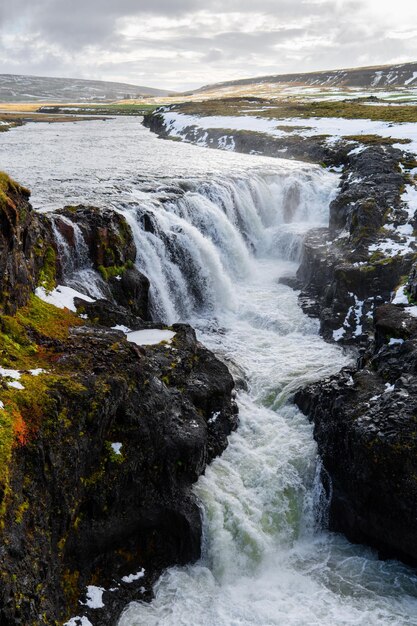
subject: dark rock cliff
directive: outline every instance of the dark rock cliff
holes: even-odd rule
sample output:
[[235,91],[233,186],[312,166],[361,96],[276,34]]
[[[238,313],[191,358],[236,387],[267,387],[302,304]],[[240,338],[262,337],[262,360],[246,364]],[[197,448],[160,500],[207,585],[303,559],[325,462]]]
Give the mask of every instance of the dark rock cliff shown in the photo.
[[339,374],[299,392],[295,398],[300,407],[314,422],[314,433],[326,472],[331,477],[332,493],[330,512],[330,528],[343,532],[353,541],[367,543],[377,548],[382,557],[397,558],[417,565],[417,539],[416,532],[417,506],[417,396],[416,388],[417,338],[417,320],[395,305],[387,304],[376,309],[377,342],[374,350],[367,354],[360,367],[347,368]]
[[[152,583],[164,567],[196,560],[200,556],[201,520],[198,503],[190,489],[208,463],[226,447],[228,434],[238,425],[232,379],[226,367],[197,341],[193,330],[185,325],[174,325],[172,341],[143,347],[127,341],[124,333],[110,328],[116,315],[118,323],[144,326],[144,321],[136,316],[140,299],[123,307],[115,301],[89,304],[76,300],[95,322],[90,322],[65,309],[57,309],[33,295],[36,286],[52,289],[63,262],[47,219],[33,212],[27,200],[28,194],[7,178],[7,187],[3,190],[0,265],[8,270],[0,275],[0,285],[4,303],[0,318],[0,515],[0,625],[57,625],[74,615],[89,615],[95,625],[114,624],[126,603],[135,598],[149,598]],[[125,229],[122,258],[117,257],[118,244],[111,238],[121,223],[114,224],[111,217],[86,207],[68,211],[91,236],[91,249],[96,251],[94,263],[106,269],[123,266],[135,257]],[[86,600],[86,586],[92,586],[102,594],[103,605],[93,609]],[[102,258],[104,249],[111,259]]]
[[[407,189],[414,193],[416,163],[413,157],[392,148],[369,148],[351,157],[343,175],[339,193],[330,208],[330,226],[307,237],[298,279],[302,288],[301,303],[308,313],[319,317],[324,338],[359,348],[357,364],[330,378],[298,392],[294,400],[315,424],[314,433],[323,462],[323,479],[332,494],[330,505],[330,528],[345,533],[353,541],[364,542],[376,547],[383,557],[395,557],[417,565],[417,547],[415,529],[417,514],[417,449],[416,406],[417,321],[414,316],[416,242],[414,237],[415,219],[413,203],[409,204]],[[389,303],[396,292],[395,304]]]
[[5,174],[0,172],[0,278],[1,282],[0,301],[0,309],[8,313],[14,313],[19,306],[26,304],[30,294],[38,284],[47,280],[49,265],[55,264],[55,251],[51,244],[51,236],[49,224],[42,216],[35,216],[32,211],[28,200],[30,192],[16,183]]
[[417,254],[417,246],[413,237],[403,236],[401,228],[409,228],[411,234],[414,227],[402,195],[407,184],[413,184],[408,173],[415,163],[410,156],[397,149],[385,146],[367,147],[358,154],[348,155],[338,194],[330,206],[329,228],[311,232],[305,239],[302,260],[296,276],[302,289],[301,303],[306,312],[318,316],[321,322],[321,332],[326,339],[336,339],[344,344],[365,345],[373,334],[373,312],[377,304],[389,301],[393,291],[407,275]]

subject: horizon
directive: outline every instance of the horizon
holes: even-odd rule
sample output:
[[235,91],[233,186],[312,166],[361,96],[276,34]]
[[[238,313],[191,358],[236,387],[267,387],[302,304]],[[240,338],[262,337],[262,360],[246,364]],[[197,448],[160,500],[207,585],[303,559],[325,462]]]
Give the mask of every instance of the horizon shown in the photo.
[[217,0],[210,0],[200,9],[198,0],[180,0],[173,5],[166,0],[146,1],[124,0],[116,6],[109,0],[89,0],[69,6],[62,0],[17,0],[9,10],[0,9],[0,61],[3,74],[110,81],[173,91],[186,91],[210,84],[278,74],[299,73],[407,63],[417,58],[417,28],[409,25],[417,24],[417,7],[408,0],[399,0],[393,7],[391,2],[372,0],[281,0],[260,0],[256,6],[246,0],[230,0],[226,6]]
[[[232,78],[227,81],[221,81],[218,83],[206,83],[195,86],[192,90],[197,90],[210,85],[221,84],[224,82],[233,82],[241,80],[254,80],[270,76],[283,76],[295,74],[307,74],[322,73],[342,71],[352,71],[360,69],[367,69],[383,67],[389,67],[392,65],[399,65],[416,64],[417,60],[412,60],[399,63],[376,63],[375,65],[359,66],[341,67],[321,69],[312,69],[307,72],[295,70],[291,72],[281,72],[277,74],[250,76],[244,76],[237,78]],[[139,85],[131,83],[125,83],[121,80],[113,80],[93,78],[83,78],[76,76],[61,76],[51,75],[29,74],[15,74],[8,72],[4,72],[0,75],[21,76],[32,78],[40,78],[59,79],[79,81],[94,81],[116,83],[138,88],[141,87],[149,87],[149,85]],[[180,89],[171,88],[167,88],[162,85],[152,88],[164,91],[170,91],[173,93],[181,93]]]

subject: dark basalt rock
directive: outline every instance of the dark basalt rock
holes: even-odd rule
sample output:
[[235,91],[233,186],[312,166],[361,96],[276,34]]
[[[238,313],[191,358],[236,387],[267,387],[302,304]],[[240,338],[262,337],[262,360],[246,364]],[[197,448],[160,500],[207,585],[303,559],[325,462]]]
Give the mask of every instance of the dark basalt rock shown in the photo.
[[[135,330],[152,325],[133,315],[132,306],[124,307],[108,300],[89,303],[76,298],[79,310],[90,322],[45,304],[33,297],[32,291],[41,280],[55,285],[55,273],[62,258],[43,259],[46,235],[51,232],[46,219],[32,212],[25,193],[15,186],[8,197],[13,204],[0,209],[4,222],[0,236],[0,262],[5,272],[0,276],[5,311],[10,313],[29,302],[24,315],[6,319],[2,333],[11,329],[26,360],[17,368],[27,370],[40,360],[44,369],[36,376],[27,376],[23,390],[12,390],[0,379],[6,419],[0,425],[2,459],[8,458],[0,480],[0,625],[36,626],[58,624],[75,615],[89,616],[95,626],[115,624],[123,607],[133,599],[150,599],[152,585],[164,567],[193,561],[200,557],[202,524],[199,506],[191,488],[211,460],[226,448],[228,435],[237,425],[237,409],[233,399],[234,382],[225,365],[198,342],[191,326],[174,324],[172,342],[140,347],[127,341],[124,333],[108,327],[121,323]],[[91,246],[96,252],[96,263],[106,258],[102,248],[111,245],[115,248],[112,216],[85,207],[68,211],[92,237]],[[122,301],[147,286],[131,267],[127,267],[115,285]],[[103,587],[104,608],[92,609],[84,604],[87,584]],[[124,233],[126,254],[120,249],[114,254],[116,264],[132,258],[128,232]],[[17,359],[15,350],[9,355],[2,345],[1,359]],[[123,581],[123,577],[138,573],[144,567],[146,575]],[[106,229],[97,245],[93,241],[100,228]],[[70,230],[61,232],[71,246]],[[3,456],[4,445],[8,445],[8,457]]]
[[398,558],[417,565],[417,538],[415,530],[415,521],[417,517],[417,430],[416,426],[417,404],[416,366],[417,360],[417,320],[395,305],[386,305],[378,309],[376,318],[377,338],[376,350],[362,361],[362,367],[345,368],[340,374],[310,386],[296,394],[295,402],[315,423],[314,433],[325,470],[331,478],[332,496],[330,507],[330,528],[345,533],[351,541],[367,543],[377,548],[383,558]]
[[[132,315],[146,320],[150,320],[149,305],[149,280],[134,265],[137,253],[131,230],[124,217],[115,211],[89,206],[79,205],[71,207],[66,207],[56,212],[53,218],[54,225],[67,244],[72,264],[79,262],[80,267],[71,267],[72,271],[79,269],[87,262],[97,271],[101,274],[103,281],[102,288],[108,299],[121,306],[129,309]],[[87,249],[87,259],[79,258],[78,243],[75,236],[74,225],[78,225]],[[61,267],[60,278],[65,282],[66,277],[65,267]]]
[[345,329],[338,342],[354,345],[366,345],[373,333],[372,315],[376,305],[389,301],[393,292],[410,270],[417,252],[417,246],[412,243],[408,252],[390,256],[377,251],[379,243],[389,237],[394,245],[400,239],[393,230],[386,230],[387,224],[396,226],[406,223],[407,218],[401,197],[407,178],[406,172],[401,172],[400,163],[407,160],[407,155],[387,145],[365,148],[361,153],[351,155],[342,175],[339,193],[330,206],[330,224],[328,229],[321,229],[310,232],[305,239],[301,263],[297,273],[297,279],[302,285],[300,301],[306,313],[319,317],[321,324],[321,332],[325,339],[333,341],[333,331]]
[[[0,590],[1,624],[50,624],[65,617],[69,609],[81,614],[74,602],[88,583],[110,588],[123,587],[121,577],[145,567],[150,582],[166,566],[194,561],[200,556],[201,520],[199,507],[190,489],[210,460],[223,451],[227,444],[227,437],[237,424],[236,410],[231,400],[233,381],[225,366],[197,342],[192,328],[178,325],[172,345],[141,347],[126,343],[123,333],[103,328],[81,327],[72,331],[68,341],[56,346],[60,367],[71,373],[71,386],[64,388],[51,382],[49,411],[42,421],[36,439],[18,450],[14,456],[11,489],[17,500],[30,501],[29,513],[17,524],[13,498],[5,518],[0,556],[2,574],[7,573],[7,581]],[[116,594],[109,608],[94,612],[94,623],[113,624],[130,592],[130,599],[138,596],[135,586],[126,585],[123,594]],[[122,443],[121,454],[117,455],[111,448],[112,441]]]
[[309,234],[306,239],[303,260],[296,276],[303,284],[301,303],[306,312],[319,317],[324,338],[360,347],[357,364],[328,379],[309,386],[296,394],[295,401],[314,423],[314,434],[323,462],[323,483],[331,485],[330,528],[345,533],[350,540],[375,546],[383,558],[395,557],[417,565],[417,542],[415,528],[417,513],[417,435],[416,422],[417,400],[417,319],[408,314],[406,306],[389,304],[393,293],[410,273],[406,289],[411,300],[415,293],[415,243],[411,243],[409,251],[391,256],[369,251],[370,244],[378,244],[389,236],[394,244],[399,238],[393,229],[409,220],[401,198],[405,183],[410,183],[406,167],[399,168],[411,160],[395,148],[367,148],[351,158],[342,177],[340,192],[330,207],[330,228]]
[[35,215],[32,211],[29,202],[30,192],[16,183],[6,175],[0,172],[0,310],[13,314],[19,306],[24,306],[38,283],[48,279],[47,273],[49,264],[54,264],[55,252],[52,234],[48,222],[40,215]]

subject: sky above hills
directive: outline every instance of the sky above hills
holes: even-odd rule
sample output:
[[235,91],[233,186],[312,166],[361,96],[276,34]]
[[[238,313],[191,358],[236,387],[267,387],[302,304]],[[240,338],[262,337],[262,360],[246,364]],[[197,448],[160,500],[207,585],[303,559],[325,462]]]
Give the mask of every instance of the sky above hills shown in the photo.
[[14,0],[0,5],[0,73],[8,73],[71,77],[120,81],[160,88],[183,90],[214,82],[260,75],[417,61],[417,2],[413,0],[206,0],[33,0]]

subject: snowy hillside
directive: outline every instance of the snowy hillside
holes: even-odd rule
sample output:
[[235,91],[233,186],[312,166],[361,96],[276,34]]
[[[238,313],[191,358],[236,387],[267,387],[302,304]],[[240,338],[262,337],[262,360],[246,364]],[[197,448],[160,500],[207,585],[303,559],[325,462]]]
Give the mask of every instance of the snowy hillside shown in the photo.
[[129,84],[103,81],[59,78],[28,76],[22,75],[0,74],[0,102],[51,101],[58,102],[115,100],[136,97],[141,95],[152,96],[168,95],[166,91]]
[[405,86],[406,87],[417,86],[417,62],[404,64],[324,71],[264,76],[225,82],[214,85],[208,85],[193,93],[209,91],[215,88],[230,86],[238,86],[267,83],[276,83],[300,85],[319,87],[360,87],[365,88],[372,87],[376,88]]

